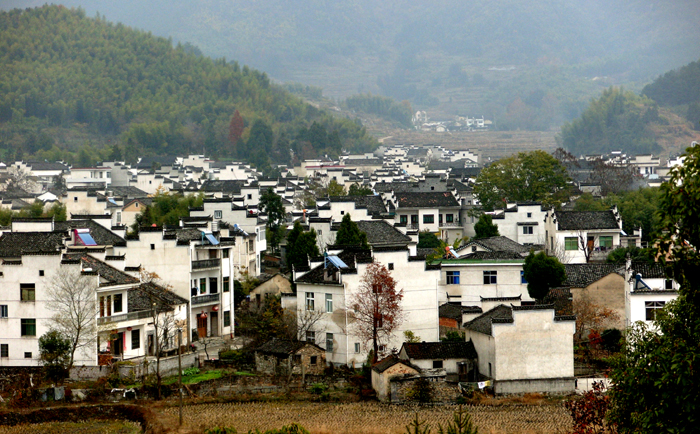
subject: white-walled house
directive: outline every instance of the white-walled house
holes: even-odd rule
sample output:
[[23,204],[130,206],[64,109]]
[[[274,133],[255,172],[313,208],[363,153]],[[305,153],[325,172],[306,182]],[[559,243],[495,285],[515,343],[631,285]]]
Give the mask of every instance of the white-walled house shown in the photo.
[[385,265],[397,282],[397,289],[403,290],[404,296],[402,302],[404,321],[389,342],[384,342],[381,348],[383,354],[394,348],[399,349],[403,341],[403,331],[410,330],[426,341],[437,341],[439,337],[438,303],[436,289],[439,276],[439,267],[427,266],[423,259],[410,260],[408,247],[398,247],[376,248],[371,251],[358,249],[346,249],[340,252],[333,252],[348,266],[339,270],[323,263],[313,266],[311,270],[296,279],[297,289],[297,307],[299,317],[306,315],[306,311],[316,312],[321,311],[322,315],[310,334],[299,338],[313,340],[326,350],[326,361],[335,364],[357,366],[365,362],[371,345],[360,340],[352,331],[352,321],[347,312],[347,303],[354,292],[358,290],[361,278],[369,265],[373,260]]
[[496,210],[491,214],[493,223],[497,225],[499,234],[517,242],[521,244],[544,244],[545,238],[545,216],[547,212],[540,203],[534,202],[518,202],[520,203],[510,204],[504,209],[500,210]]
[[494,380],[494,390],[496,394],[531,393],[545,393],[564,394],[573,393],[575,388],[573,335],[575,330],[575,316],[557,316],[553,306],[542,305],[534,306],[507,306],[502,304],[486,312],[465,324],[465,339],[472,339],[478,355],[479,372]]
[[628,327],[639,321],[651,326],[659,310],[664,308],[666,304],[678,297],[679,286],[676,281],[667,277],[663,263],[648,264],[644,263],[632,263],[626,270],[626,277],[630,289],[626,291],[625,308]]
[[400,224],[406,224],[409,229],[443,234],[444,231],[453,239],[461,235],[463,231],[460,220],[460,203],[451,192],[428,192],[422,193],[393,192],[385,197],[395,210],[395,221]]
[[545,247],[548,254],[556,256],[564,263],[583,263],[591,261],[604,261],[608,253],[620,245],[621,236],[629,238],[622,230],[622,220],[617,208],[613,208],[606,211],[559,211],[551,210],[546,214],[545,231],[546,242]]

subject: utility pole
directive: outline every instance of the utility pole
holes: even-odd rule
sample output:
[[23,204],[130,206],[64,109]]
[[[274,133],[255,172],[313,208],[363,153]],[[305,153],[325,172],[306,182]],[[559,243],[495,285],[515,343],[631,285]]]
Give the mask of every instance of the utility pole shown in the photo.
[[178,327],[178,367],[179,399],[179,426],[182,426],[183,422],[183,416],[182,412],[183,408],[182,377],[181,356],[182,338],[182,329]]

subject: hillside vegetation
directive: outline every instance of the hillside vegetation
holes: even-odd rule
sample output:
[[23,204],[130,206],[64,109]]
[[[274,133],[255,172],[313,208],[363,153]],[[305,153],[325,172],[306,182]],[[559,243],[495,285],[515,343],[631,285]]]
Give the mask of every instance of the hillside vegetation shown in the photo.
[[641,93],[653,99],[661,105],[668,107],[678,107],[680,112],[684,114],[687,120],[692,124],[694,129],[700,130],[700,61],[695,61],[676,70],[670,71],[659,77],[650,84],[644,87]]
[[[146,1],[63,0],[64,4],[85,7],[92,16],[97,10],[110,19],[149,30],[159,35],[194,44],[209,56],[233,58],[267,72],[276,79],[320,87],[328,97],[343,99],[356,94],[379,94],[399,101],[408,100],[414,109],[427,110],[432,118],[448,118],[456,115],[487,116],[499,130],[550,130],[580,115],[590,99],[612,84],[637,90],[654,76],[700,57],[700,26],[696,26],[700,8],[696,0],[651,3],[646,0],[534,1],[502,0],[491,2],[469,2],[450,0],[436,2],[351,0],[340,2],[313,0],[298,2],[271,0],[264,2],[161,0]],[[43,0],[7,0],[5,4],[43,4]]]
[[45,6],[41,8],[0,12],[0,112],[0,159],[11,159],[32,156],[51,160],[64,159],[84,166],[102,158],[122,158],[133,160],[137,155],[160,154],[206,153],[213,156],[244,158],[267,170],[270,163],[288,163],[295,156],[300,158],[326,154],[337,155],[341,150],[362,151],[372,150],[376,143],[356,121],[333,117],[327,112],[316,108],[271,82],[267,74],[223,59],[214,60],[201,56],[191,46],[173,45],[171,41],[98,18],[86,18],[84,11],[55,6]]

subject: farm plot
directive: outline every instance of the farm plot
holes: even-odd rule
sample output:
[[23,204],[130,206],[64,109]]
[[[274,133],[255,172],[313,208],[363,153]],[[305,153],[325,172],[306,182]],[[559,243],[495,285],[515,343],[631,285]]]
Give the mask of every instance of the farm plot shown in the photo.
[[139,423],[123,421],[87,421],[79,423],[69,422],[48,422],[36,424],[20,424],[12,427],[4,426],[0,426],[0,434],[51,434],[60,433],[83,434],[138,434],[142,432]]
[[[397,434],[405,432],[405,428],[418,411],[420,418],[428,421],[436,432],[438,423],[445,424],[452,416],[457,406],[422,407],[385,405],[377,403],[228,403],[195,405],[184,408],[185,423],[191,427],[200,429],[222,426],[234,427],[240,432],[246,432],[251,429],[263,430],[277,428],[295,421],[314,434],[346,433],[351,434]],[[506,404],[495,406],[464,406],[481,433],[492,434],[506,434],[564,433],[571,429],[572,420],[561,404],[532,405],[518,404]],[[164,411],[172,415],[177,414],[177,408],[169,408]]]

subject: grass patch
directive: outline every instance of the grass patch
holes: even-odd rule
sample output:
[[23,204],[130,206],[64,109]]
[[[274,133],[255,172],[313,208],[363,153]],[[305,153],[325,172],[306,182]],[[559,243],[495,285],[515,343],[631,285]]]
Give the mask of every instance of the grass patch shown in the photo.
[[[224,370],[212,370],[208,371],[200,372],[193,375],[183,375],[182,380],[182,384],[195,384],[204,381],[212,380],[217,379],[222,377]],[[163,380],[162,384],[167,385],[176,384],[178,381],[178,376],[173,376]]]

